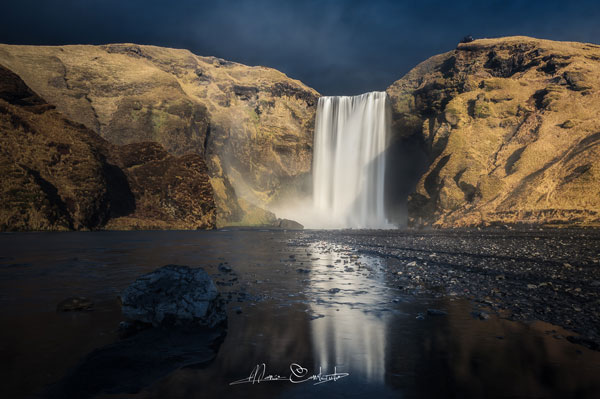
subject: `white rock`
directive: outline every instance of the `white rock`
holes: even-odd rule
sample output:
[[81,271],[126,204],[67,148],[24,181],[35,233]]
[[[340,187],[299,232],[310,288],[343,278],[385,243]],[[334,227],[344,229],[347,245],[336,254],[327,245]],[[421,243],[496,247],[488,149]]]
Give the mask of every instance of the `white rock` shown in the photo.
[[193,269],[186,266],[168,265],[140,277],[126,289],[121,296],[123,314],[126,318],[155,326],[164,325],[192,325],[213,327],[226,320],[226,314],[223,303],[213,282],[206,272],[200,268]]

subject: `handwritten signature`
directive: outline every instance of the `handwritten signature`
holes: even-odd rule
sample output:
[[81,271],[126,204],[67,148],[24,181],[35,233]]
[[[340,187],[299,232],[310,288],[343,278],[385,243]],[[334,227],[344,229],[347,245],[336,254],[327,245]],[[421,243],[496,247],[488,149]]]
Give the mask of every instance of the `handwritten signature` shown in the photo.
[[309,375],[309,370],[296,363],[290,364],[290,374],[286,376],[277,374],[267,374],[266,369],[266,364],[262,363],[255,366],[248,377],[232,382],[228,385],[249,384],[255,384],[263,382],[286,381],[296,384],[310,381],[314,381],[314,385],[318,385],[326,382],[337,381],[342,378],[349,376],[349,373],[337,373],[337,366],[335,366],[333,374],[323,374],[320,366],[317,374]]

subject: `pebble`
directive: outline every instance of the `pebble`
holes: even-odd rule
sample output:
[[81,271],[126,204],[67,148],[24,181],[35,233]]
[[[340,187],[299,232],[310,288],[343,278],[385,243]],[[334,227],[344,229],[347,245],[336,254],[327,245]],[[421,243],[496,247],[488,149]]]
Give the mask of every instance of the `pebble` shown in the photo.
[[232,272],[232,268],[231,267],[224,264],[220,264],[218,270],[225,273],[229,273]]
[[487,320],[491,317],[486,312],[480,311],[476,311],[472,313],[473,316],[481,320]]
[[57,311],[67,312],[68,311],[85,311],[92,310],[94,305],[92,301],[84,297],[70,297],[60,302],[57,306]]
[[436,309],[427,309],[427,313],[428,315],[437,316],[443,316],[448,314],[447,312],[442,310]]

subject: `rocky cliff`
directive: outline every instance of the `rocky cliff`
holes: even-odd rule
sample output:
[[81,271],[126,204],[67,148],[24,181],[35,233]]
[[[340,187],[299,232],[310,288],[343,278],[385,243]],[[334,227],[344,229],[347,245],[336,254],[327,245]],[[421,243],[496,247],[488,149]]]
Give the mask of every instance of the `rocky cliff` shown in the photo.
[[418,138],[427,156],[426,170],[408,201],[409,223],[415,225],[431,225],[447,227],[529,223],[542,224],[600,225],[600,45],[540,40],[524,37],[509,37],[497,39],[485,39],[459,44],[455,50],[433,57],[422,63],[387,89],[393,108],[394,133],[398,140]]
[[172,155],[198,154],[206,160],[218,210],[219,225],[246,220],[272,218],[272,214],[259,209],[298,189],[309,174],[312,148],[312,133],[318,93],[278,71],[263,67],[250,67],[212,57],[201,57],[184,50],[129,44],[112,44],[100,46],[64,46],[56,47],[0,45],[0,63],[20,76],[26,84],[70,119],[84,125],[112,143],[119,144],[154,141],[159,143]]
[[158,143],[139,143],[121,146],[111,144],[83,125],[67,118],[27,86],[16,74],[0,66],[0,172],[2,179],[0,190],[0,230],[77,230],[106,228],[121,229],[142,228],[191,229],[215,227],[216,211],[206,166],[201,156],[192,154],[179,157],[168,154]]

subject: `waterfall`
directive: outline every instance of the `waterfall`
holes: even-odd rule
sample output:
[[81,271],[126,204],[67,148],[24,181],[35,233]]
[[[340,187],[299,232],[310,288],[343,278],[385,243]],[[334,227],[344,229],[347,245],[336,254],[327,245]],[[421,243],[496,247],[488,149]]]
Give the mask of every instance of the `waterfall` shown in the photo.
[[384,203],[385,153],[390,124],[388,100],[386,92],[371,92],[356,96],[339,96],[321,97],[318,102],[315,128],[313,166],[313,207],[319,217],[318,227],[333,228],[390,228],[385,216]]

